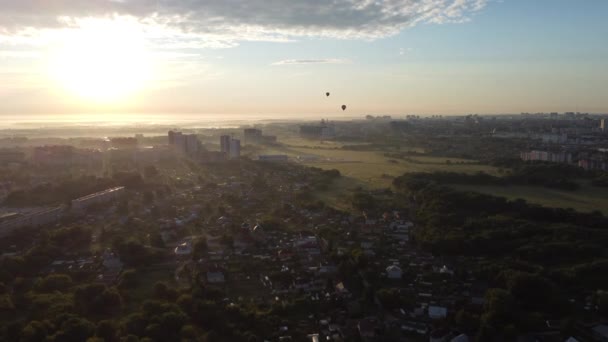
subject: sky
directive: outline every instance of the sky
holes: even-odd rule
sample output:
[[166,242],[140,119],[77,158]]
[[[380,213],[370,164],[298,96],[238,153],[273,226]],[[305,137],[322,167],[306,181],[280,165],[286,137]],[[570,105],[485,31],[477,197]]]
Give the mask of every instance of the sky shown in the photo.
[[409,115],[570,111],[608,113],[608,1],[602,0],[143,0],[0,0],[0,120],[30,115],[80,115],[84,117],[109,118],[125,115],[178,115],[261,116],[289,118],[374,114]]

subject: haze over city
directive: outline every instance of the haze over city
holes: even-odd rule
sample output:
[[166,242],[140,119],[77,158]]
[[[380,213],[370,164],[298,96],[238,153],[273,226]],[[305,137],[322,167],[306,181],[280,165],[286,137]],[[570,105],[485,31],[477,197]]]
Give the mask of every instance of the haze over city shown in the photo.
[[[26,115],[81,115],[83,119],[90,119],[86,113],[107,114],[108,121],[132,112],[135,118],[155,114],[177,117],[182,114],[256,116],[286,118],[316,115],[335,116],[374,113],[393,114],[450,114],[555,111],[607,112],[608,44],[607,2],[599,0],[580,1],[562,0],[469,0],[447,1],[440,0],[324,1],[276,1],[248,0],[179,2],[142,0],[132,1],[4,1],[0,1],[0,114],[12,117]],[[339,108],[344,102],[350,106],[345,114]],[[333,92],[328,100],[322,95],[327,91]]]
[[15,342],[512,342],[608,342],[608,12],[608,0],[0,0],[0,341]]

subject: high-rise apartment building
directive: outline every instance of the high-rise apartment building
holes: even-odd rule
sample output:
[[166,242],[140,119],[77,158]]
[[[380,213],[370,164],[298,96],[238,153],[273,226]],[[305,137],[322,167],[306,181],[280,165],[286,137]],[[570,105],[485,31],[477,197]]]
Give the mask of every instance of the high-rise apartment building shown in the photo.
[[221,152],[225,154],[228,158],[233,159],[238,159],[240,156],[241,147],[240,140],[234,139],[228,135],[222,135],[220,138],[220,148]]
[[191,155],[198,153],[201,149],[201,144],[198,138],[195,134],[183,134],[182,132],[178,132],[168,131],[168,139],[169,145],[179,152]]
[[229,158],[232,159],[238,159],[240,156],[241,147],[240,140],[236,139],[231,139],[230,143]]
[[229,154],[230,149],[230,145],[231,137],[228,135],[222,135],[220,138],[221,153],[222,152],[228,154]]

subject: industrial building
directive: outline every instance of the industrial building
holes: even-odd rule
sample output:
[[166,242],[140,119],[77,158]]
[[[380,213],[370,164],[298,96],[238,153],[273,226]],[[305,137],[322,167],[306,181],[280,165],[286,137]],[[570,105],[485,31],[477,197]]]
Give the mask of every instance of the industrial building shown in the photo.
[[92,205],[101,203],[105,203],[110,201],[121,197],[125,192],[125,187],[118,187],[112,188],[85,196],[71,201],[71,205],[72,209],[77,211],[86,209]]

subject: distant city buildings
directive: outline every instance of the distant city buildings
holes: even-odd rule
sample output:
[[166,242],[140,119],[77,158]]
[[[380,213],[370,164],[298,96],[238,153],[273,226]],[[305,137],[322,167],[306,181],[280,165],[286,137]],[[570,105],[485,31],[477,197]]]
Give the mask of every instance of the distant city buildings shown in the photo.
[[241,151],[241,147],[240,140],[236,139],[231,139],[230,143],[230,147],[228,155],[230,159],[237,159],[240,157]]
[[244,144],[271,144],[277,142],[277,137],[270,135],[263,135],[262,130],[258,129],[251,128],[247,128],[243,130],[244,136]]
[[39,146],[34,148],[31,155],[31,161],[34,165],[51,167],[58,166],[62,167],[69,166],[97,166],[102,164],[103,158],[103,154],[101,151],[94,149],[79,149],[72,146],[62,145],[54,145],[52,146]]
[[222,135],[220,138],[220,151],[225,154],[228,155],[230,148],[230,146],[231,136],[227,135]]
[[63,145],[59,146],[39,146],[34,148],[32,155],[32,162],[36,165],[43,165],[47,166],[54,165],[62,165],[71,164],[73,159],[74,153],[75,148],[71,146],[66,146]]
[[587,159],[580,159],[578,162],[578,166],[586,170],[599,170],[608,171],[608,160],[594,159],[589,158]]
[[262,131],[258,129],[250,128],[246,128],[248,129],[244,129],[244,142],[247,144],[256,144],[261,142],[262,138]]
[[168,131],[168,141],[169,145],[179,152],[189,155],[194,155],[202,150],[202,146],[196,134],[184,134],[181,132]]
[[24,161],[25,157],[25,153],[16,149],[0,149],[0,165],[4,166],[17,163],[21,163]]
[[527,152],[520,152],[520,158],[525,161],[534,161],[569,164],[576,165],[586,170],[601,170],[608,171],[608,153],[601,149],[596,150],[579,151],[575,154],[570,152],[563,151],[557,152],[538,150],[534,150]]
[[331,123],[327,122],[329,121],[322,120],[319,125],[304,125],[300,126],[300,136],[304,138],[311,139],[331,139],[335,137],[335,126]]
[[608,171],[608,150],[601,147],[600,149],[583,152],[579,154],[578,162],[578,166],[586,170],[599,170]]
[[230,159],[239,159],[241,151],[241,147],[240,140],[235,139],[228,135],[222,135],[220,138],[220,151],[224,154]]
[[529,152],[522,152],[520,155],[521,159],[525,161],[541,161],[557,163],[572,163],[573,158],[571,153],[565,152],[554,152],[534,150]]
[[120,137],[118,138],[114,138],[110,139],[111,145],[113,148],[122,149],[134,149],[138,147],[138,141],[136,138],[128,137]]

